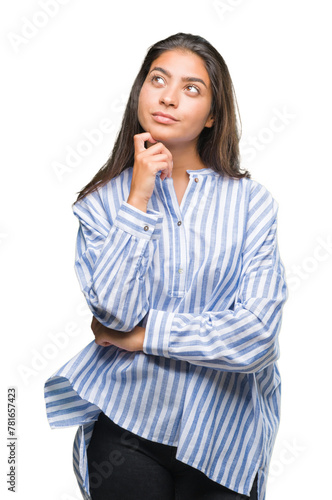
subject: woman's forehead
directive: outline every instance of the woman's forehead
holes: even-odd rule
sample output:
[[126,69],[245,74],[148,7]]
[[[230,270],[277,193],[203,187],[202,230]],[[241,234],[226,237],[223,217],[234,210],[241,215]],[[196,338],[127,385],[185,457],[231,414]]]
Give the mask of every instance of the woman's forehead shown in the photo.
[[205,78],[209,82],[209,75],[205,66],[204,60],[197,54],[188,50],[180,49],[166,50],[152,62],[149,71],[150,72],[156,67],[161,67],[167,71],[172,76],[178,75],[186,77],[195,76]]

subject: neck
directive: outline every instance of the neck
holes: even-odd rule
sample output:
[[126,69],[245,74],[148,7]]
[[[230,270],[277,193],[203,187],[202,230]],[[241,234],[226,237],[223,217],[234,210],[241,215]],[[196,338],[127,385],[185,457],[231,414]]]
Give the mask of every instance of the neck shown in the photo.
[[202,161],[197,151],[196,141],[184,144],[173,144],[169,145],[165,144],[166,148],[171,152],[173,160],[173,167],[172,178],[178,179],[189,176],[185,170],[196,170],[206,168],[206,165]]

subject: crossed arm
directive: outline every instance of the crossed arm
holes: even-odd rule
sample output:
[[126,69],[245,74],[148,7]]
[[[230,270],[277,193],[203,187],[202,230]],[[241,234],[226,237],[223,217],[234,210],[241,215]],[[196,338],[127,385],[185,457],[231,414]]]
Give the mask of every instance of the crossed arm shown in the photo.
[[128,332],[123,332],[108,328],[102,324],[93,316],[91,328],[95,336],[95,342],[99,345],[105,347],[112,345],[116,346],[122,349],[129,351],[142,351],[145,334],[145,327],[136,326],[132,331]]
[[[149,303],[151,284],[147,278],[147,271],[151,265],[156,245],[161,233],[159,216],[155,213],[147,214],[136,211],[124,202],[112,225],[94,207],[96,200],[75,209],[81,221],[78,237],[76,268],[81,287],[94,316],[91,327],[97,344],[103,346],[113,345],[128,351],[142,351],[147,354],[183,360],[199,365],[227,371],[252,372],[260,370],[277,359],[279,355],[278,334],[281,323],[281,313],[287,294],[283,267],[279,257],[276,235],[276,207],[272,198],[264,193],[258,201],[254,198],[248,210],[249,218],[243,255],[241,273],[232,308],[225,310],[205,310],[200,313],[184,313],[154,310]],[[145,328],[137,325],[147,316]]]

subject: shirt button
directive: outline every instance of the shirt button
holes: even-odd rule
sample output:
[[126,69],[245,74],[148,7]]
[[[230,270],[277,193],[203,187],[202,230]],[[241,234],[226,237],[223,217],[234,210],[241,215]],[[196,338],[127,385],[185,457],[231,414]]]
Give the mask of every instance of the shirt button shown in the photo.
[[183,273],[183,269],[181,267],[179,270],[178,268],[178,273],[181,274]]
[[199,182],[199,179],[197,177],[193,180],[197,183]]
[[149,226],[147,225],[145,226],[144,227],[144,231],[148,231],[149,230]]
[[179,226],[183,223],[180,221],[178,221],[177,224]]

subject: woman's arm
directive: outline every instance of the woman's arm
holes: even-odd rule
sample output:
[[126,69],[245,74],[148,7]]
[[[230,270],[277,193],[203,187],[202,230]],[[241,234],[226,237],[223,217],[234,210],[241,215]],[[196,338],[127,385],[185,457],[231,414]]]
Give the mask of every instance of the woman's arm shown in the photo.
[[228,310],[203,312],[199,314],[165,312],[152,309],[148,313],[143,350],[147,354],[157,355],[187,361],[194,364],[231,372],[257,372],[275,361],[279,357],[278,335],[281,323],[282,306],[288,296],[284,276],[284,269],[279,257],[276,231],[277,227],[276,216],[277,208],[273,199],[267,212],[262,214],[248,230],[246,246],[243,253],[243,267],[234,307]]
[[[162,169],[162,179],[171,175],[172,167],[171,155],[164,145],[155,141],[149,132],[133,136],[135,153],[131,184],[128,200],[124,200],[111,226],[107,217],[98,190],[74,205],[74,212],[81,222],[77,240],[76,261],[75,265],[78,278],[91,311],[98,321],[109,328],[125,332],[131,330],[142,320],[149,310],[148,298],[150,291],[150,284],[146,273],[151,264],[161,232],[162,215],[156,211],[148,210],[147,206],[154,189],[156,173]],[[148,150],[144,145],[145,140],[154,143]],[[115,184],[114,191],[110,195],[119,196]]]
[[113,221],[110,221],[105,212],[100,193],[94,192],[84,199],[76,203],[73,210],[80,223],[77,239],[75,268],[80,285],[89,306],[93,314],[99,322],[108,327],[121,331],[131,331],[147,313],[149,309],[148,299],[150,288],[150,284],[147,278],[147,271],[151,263],[161,232],[162,215],[158,212],[153,211],[143,212],[125,202],[122,203]]
[[101,346],[106,347],[113,345],[125,350],[130,351],[143,351],[143,346],[145,331],[145,327],[136,326],[132,331],[128,332],[120,332],[113,329],[108,328],[100,323],[94,316],[91,324],[91,328],[95,336],[95,343]]

